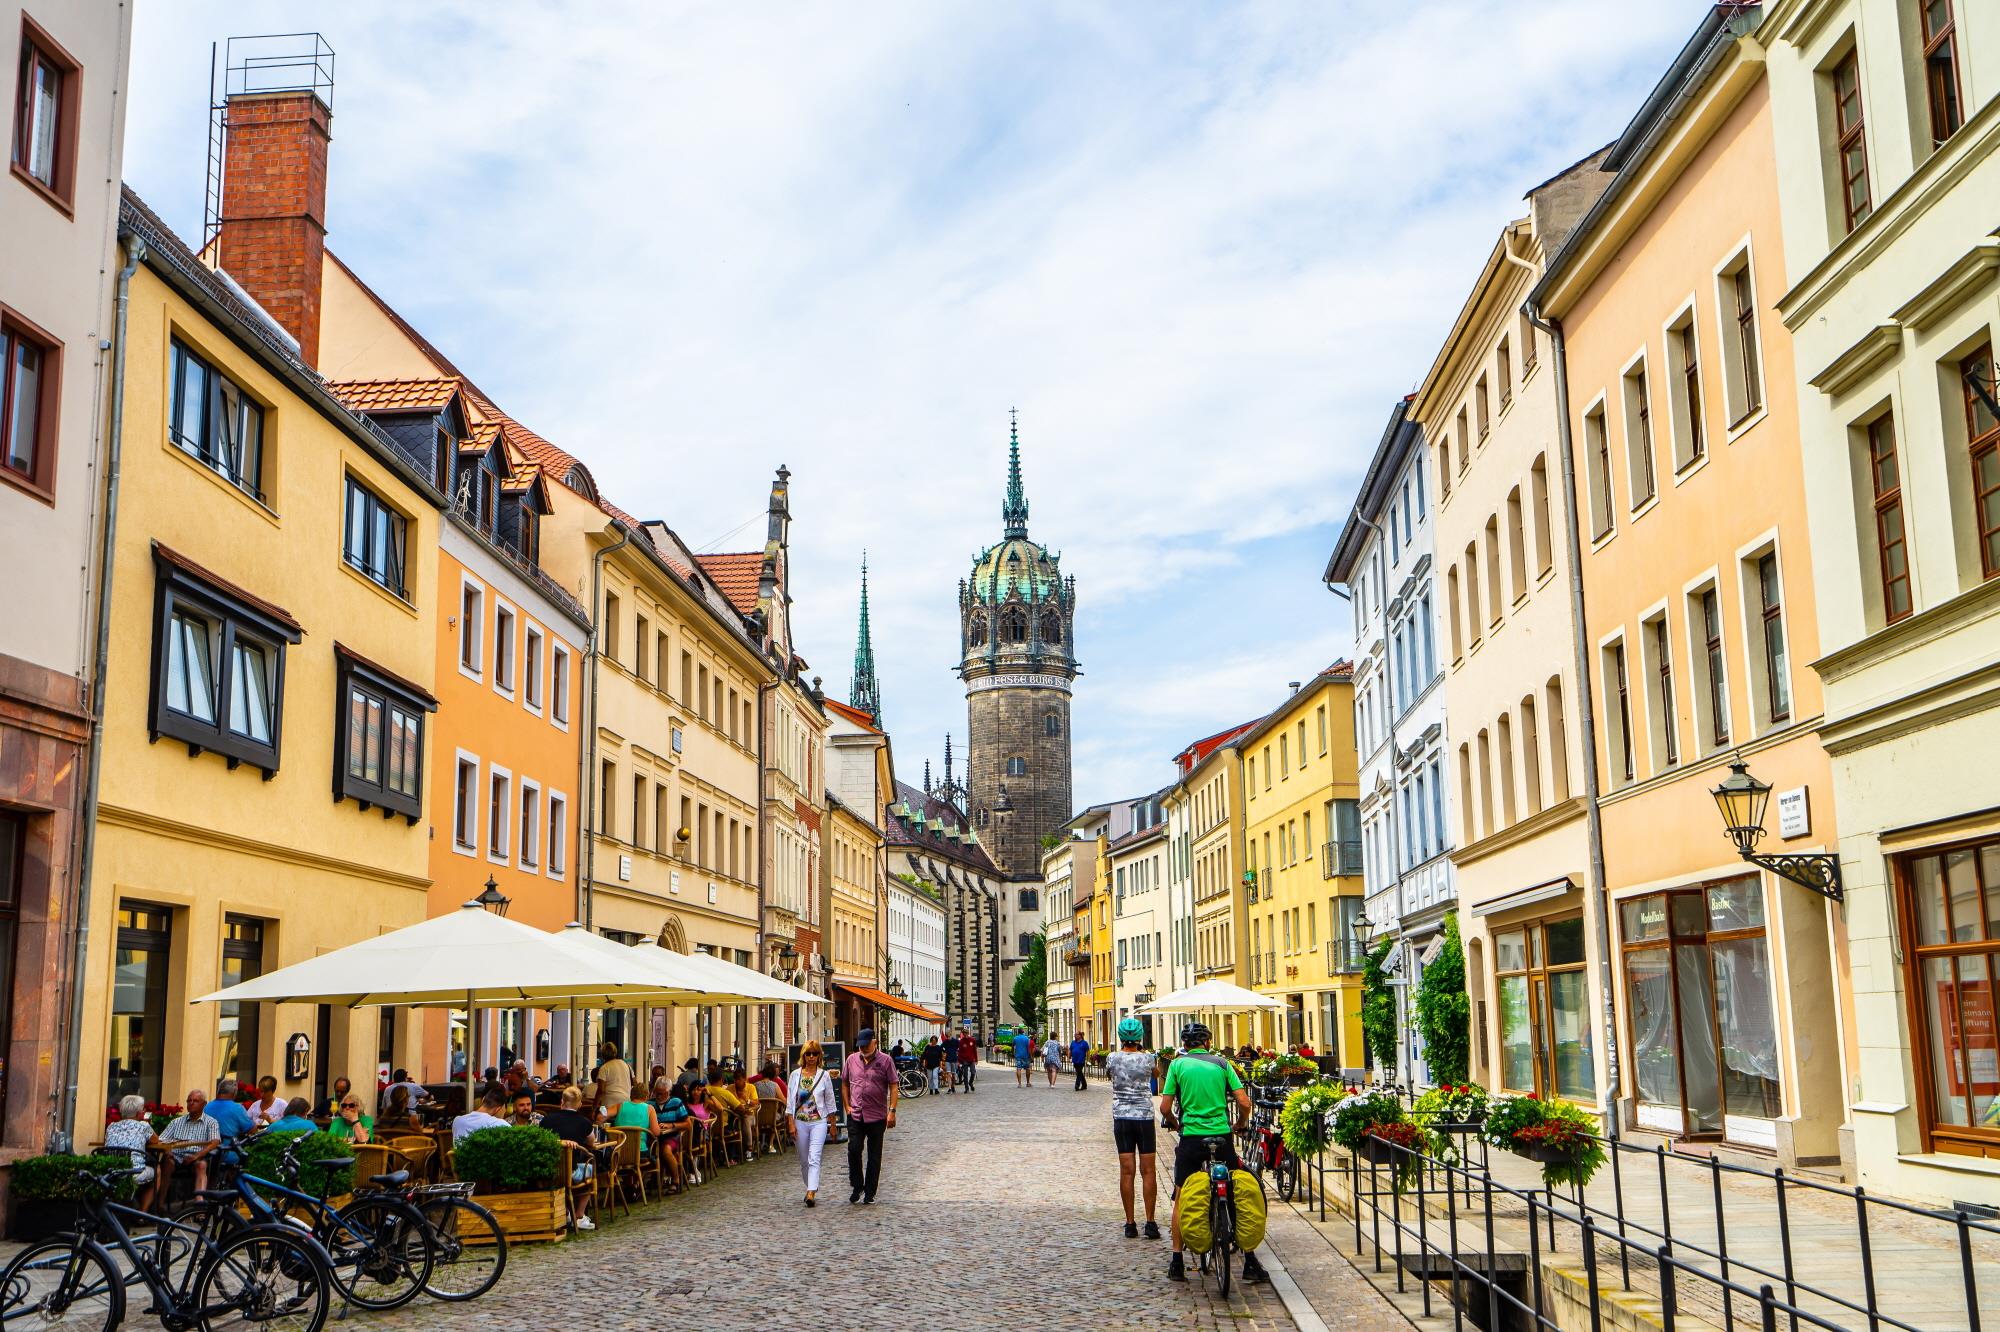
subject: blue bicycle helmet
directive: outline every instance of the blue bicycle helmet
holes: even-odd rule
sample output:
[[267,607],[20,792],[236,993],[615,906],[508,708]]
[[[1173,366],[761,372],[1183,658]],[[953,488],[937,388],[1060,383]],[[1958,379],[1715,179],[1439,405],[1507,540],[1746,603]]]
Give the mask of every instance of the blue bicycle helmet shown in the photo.
[[1122,1043],[1142,1043],[1144,1039],[1144,1026],[1138,1018],[1128,1016],[1119,1022],[1117,1030],[1118,1040]]

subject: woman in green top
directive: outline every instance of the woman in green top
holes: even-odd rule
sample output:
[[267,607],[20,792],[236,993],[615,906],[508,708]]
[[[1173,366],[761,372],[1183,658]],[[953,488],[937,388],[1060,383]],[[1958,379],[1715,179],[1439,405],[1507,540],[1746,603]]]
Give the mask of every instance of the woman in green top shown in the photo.
[[612,1125],[619,1127],[636,1127],[641,1129],[641,1154],[650,1151],[653,1139],[660,1132],[656,1112],[649,1101],[628,1099],[620,1104],[611,1120]]
[[334,1116],[328,1125],[327,1132],[337,1138],[349,1139],[358,1144],[366,1144],[372,1141],[373,1118],[362,1112],[362,1105],[358,1096],[350,1092],[341,1101]]

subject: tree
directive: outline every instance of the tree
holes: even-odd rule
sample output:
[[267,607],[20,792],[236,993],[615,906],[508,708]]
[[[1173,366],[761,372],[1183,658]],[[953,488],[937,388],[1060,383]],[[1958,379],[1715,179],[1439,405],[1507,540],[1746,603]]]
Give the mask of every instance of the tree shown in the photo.
[[1011,993],[1012,1003],[1025,1028],[1031,1031],[1040,1031],[1044,1012],[1046,977],[1046,941],[1044,932],[1038,930],[1030,939],[1026,960],[1017,972]]
[[1362,974],[1362,1024],[1364,1044],[1378,1067],[1394,1071],[1397,1044],[1396,1003],[1383,965],[1395,941],[1385,937],[1365,956]]
[[1415,1026],[1425,1045],[1425,1058],[1433,1084],[1463,1084],[1469,1077],[1469,1000],[1465,986],[1464,951],[1455,911],[1444,916],[1444,937],[1436,958],[1422,970],[1415,998]]

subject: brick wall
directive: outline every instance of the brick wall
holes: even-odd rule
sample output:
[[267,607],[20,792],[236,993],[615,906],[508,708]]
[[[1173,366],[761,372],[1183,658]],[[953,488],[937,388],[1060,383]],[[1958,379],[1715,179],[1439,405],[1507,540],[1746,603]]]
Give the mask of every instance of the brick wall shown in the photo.
[[299,342],[302,360],[316,368],[320,326],[330,109],[310,91],[240,95],[230,99],[224,116],[227,129],[218,263]]

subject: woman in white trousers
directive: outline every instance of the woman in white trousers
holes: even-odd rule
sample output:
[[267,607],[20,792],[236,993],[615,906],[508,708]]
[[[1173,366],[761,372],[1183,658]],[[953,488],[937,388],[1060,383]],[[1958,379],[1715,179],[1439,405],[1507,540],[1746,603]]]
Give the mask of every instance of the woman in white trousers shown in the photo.
[[804,1206],[814,1208],[819,1184],[822,1152],[836,1104],[833,1080],[823,1067],[823,1050],[818,1042],[809,1040],[802,1045],[799,1056],[799,1066],[788,1075],[786,1106],[792,1132],[797,1148],[805,1187]]

